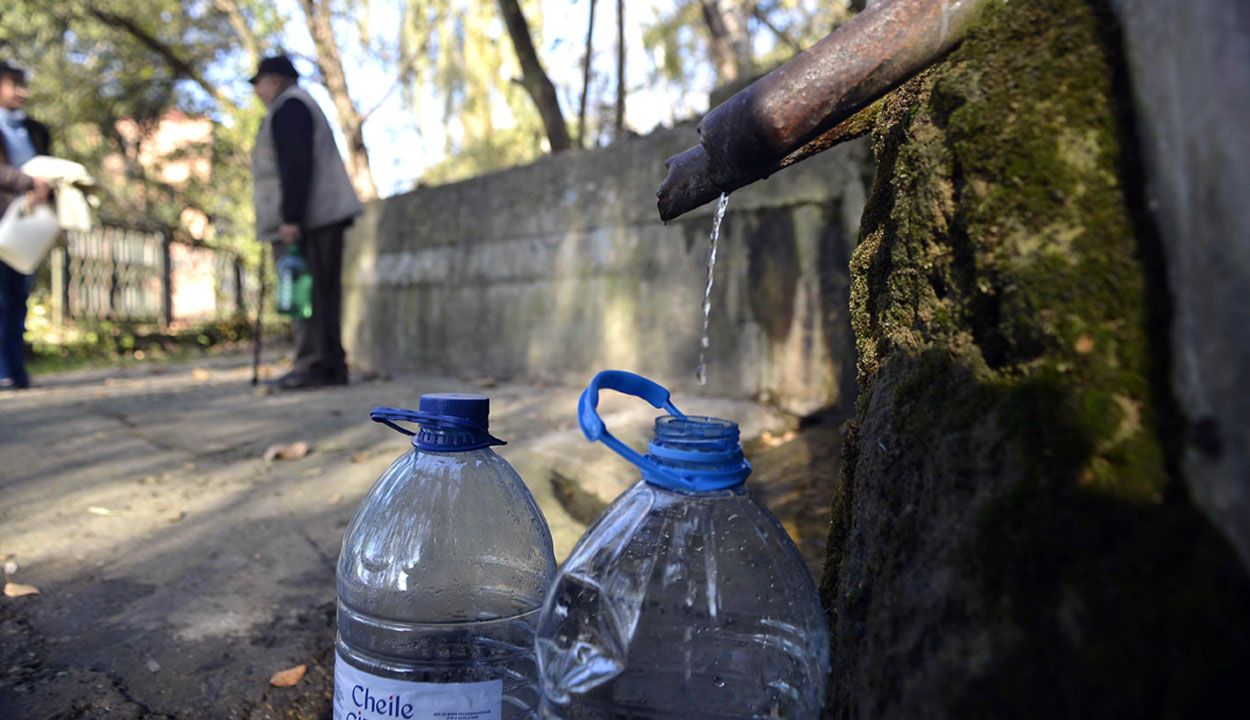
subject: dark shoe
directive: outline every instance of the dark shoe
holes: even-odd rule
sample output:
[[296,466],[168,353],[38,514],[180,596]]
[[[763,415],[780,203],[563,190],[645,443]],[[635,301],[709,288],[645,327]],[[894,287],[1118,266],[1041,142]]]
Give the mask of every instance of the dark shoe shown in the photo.
[[0,380],[0,391],[12,391],[26,389],[30,387],[30,383],[29,380],[16,380],[12,378],[4,378]]
[[324,375],[326,385],[347,385],[349,382],[348,370],[344,367],[339,369],[325,372]]
[[328,384],[326,378],[320,374],[297,370],[293,370],[270,382],[269,385],[281,390],[308,389],[322,387]]

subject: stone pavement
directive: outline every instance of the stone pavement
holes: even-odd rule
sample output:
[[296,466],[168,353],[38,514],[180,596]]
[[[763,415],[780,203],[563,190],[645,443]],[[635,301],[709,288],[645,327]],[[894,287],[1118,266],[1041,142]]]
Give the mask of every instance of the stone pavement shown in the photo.
[[[8,581],[39,588],[39,595],[0,598],[0,718],[141,718],[328,717],[333,668],[334,572],[342,534],[359,501],[388,464],[408,448],[408,438],[367,419],[375,404],[415,408],[423,391],[481,392],[492,397],[492,432],[510,443],[499,450],[529,484],[551,524],[558,560],[566,556],[597,508],[634,481],[636,472],[601,445],[587,444],[576,427],[575,404],[580,388],[526,386],[430,377],[379,379],[331,389],[264,394],[251,388],[249,358],[234,355],[181,365],[150,365],[40,377],[38,389],[0,395],[0,555],[13,571]],[[746,438],[783,434],[795,421],[757,403],[719,399],[675,397],[683,411],[736,419]],[[640,447],[656,412],[637,400],[606,394],[600,406],[610,428]],[[274,444],[306,442],[312,450],[299,460],[265,460],[264,453]],[[271,674],[304,663],[308,674],[293,688],[270,687]],[[811,507],[791,491],[788,502]]]

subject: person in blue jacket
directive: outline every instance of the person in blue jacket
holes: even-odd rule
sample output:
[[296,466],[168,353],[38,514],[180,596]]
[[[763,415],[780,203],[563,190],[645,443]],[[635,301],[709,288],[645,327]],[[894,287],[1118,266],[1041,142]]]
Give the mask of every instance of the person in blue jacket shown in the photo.
[[[50,134],[46,126],[28,117],[24,110],[27,99],[26,76],[24,70],[6,61],[0,61],[0,218],[14,201],[33,205],[48,201],[51,187],[45,182],[22,173],[18,168],[32,157],[49,153]],[[24,335],[28,296],[33,282],[33,276],[23,274],[0,261],[0,391],[18,390],[29,387],[30,380],[25,367],[25,350]]]

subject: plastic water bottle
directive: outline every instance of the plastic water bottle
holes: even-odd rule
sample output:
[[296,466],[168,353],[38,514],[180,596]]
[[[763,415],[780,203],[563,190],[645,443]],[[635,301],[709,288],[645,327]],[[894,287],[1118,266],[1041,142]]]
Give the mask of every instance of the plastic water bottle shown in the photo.
[[[813,579],[786,531],[743,484],[751,468],[743,457],[736,423],[714,418],[685,416],[672,405],[667,389],[637,375],[610,370],[597,375],[580,399],[579,420],[588,440],[600,440],[642,469],[642,480],[611,504],[586,532],[560,570],[538,620],[537,643],[545,718],[817,718],[822,708],[829,667],[829,633]],[[635,395],[673,414],[656,419],[655,434],[646,457],[628,448],[610,434],[595,411],[601,387]]]
[[333,716],[335,720],[455,718],[498,720],[536,717],[540,703],[533,646],[535,620],[556,571],[549,529],[536,501],[513,468],[490,448],[504,443],[488,433],[489,399],[478,395],[428,394],[421,397],[419,411],[375,407],[370,417],[411,435],[395,422],[420,423],[411,451],[398,458],[370,489],[346,531],[338,564],[338,608]]
[[283,257],[278,260],[275,268],[277,277],[276,300],[277,313],[291,317],[307,319],[312,316],[312,276],[308,273],[306,264],[300,253],[299,246],[295,244],[289,244]]

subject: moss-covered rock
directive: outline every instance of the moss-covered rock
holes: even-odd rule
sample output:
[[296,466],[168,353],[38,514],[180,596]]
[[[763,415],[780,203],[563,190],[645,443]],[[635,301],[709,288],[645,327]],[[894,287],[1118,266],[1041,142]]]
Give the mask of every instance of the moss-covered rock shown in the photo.
[[1144,217],[1116,27],[1101,3],[1088,0],[1016,0],[992,4],[970,37],[941,63],[895,92],[881,107],[873,135],[878,170],[852,265],[852,315],[859,358],[860,395],[833,504],[828,562],[821,585],[835,637],[829,717],[1125,717],[1190,715],[1227,699],[1250,670],[1250,582],[1227,547],[1191,505],[1179,480],[1174,439],[1181,430],[1167,383],[1166,290],[1159,278],[1157,239]]

